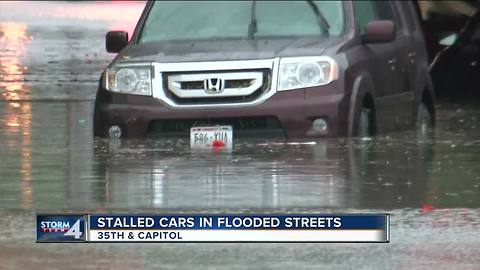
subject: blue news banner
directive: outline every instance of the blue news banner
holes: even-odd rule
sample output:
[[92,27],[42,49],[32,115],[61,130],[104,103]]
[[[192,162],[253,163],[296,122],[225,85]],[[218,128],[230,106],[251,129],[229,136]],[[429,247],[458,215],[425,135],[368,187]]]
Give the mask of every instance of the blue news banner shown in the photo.
[[389,243],[389,214],[357,214],[327,215],[317,214],[265,215],[230,215],[214,214],[176,215],[172,214],[156,215],[125,215],[115,214],[73,215],[56,215],[45,214],[37,216],[37,242],[320,242],[356,242]]

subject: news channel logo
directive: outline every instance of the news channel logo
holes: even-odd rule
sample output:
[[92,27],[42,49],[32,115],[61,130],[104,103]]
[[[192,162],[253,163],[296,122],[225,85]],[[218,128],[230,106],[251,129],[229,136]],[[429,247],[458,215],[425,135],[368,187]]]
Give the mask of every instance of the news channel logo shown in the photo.
[[53,215],[45,214],[43,215],[37,215],[37,242],[86,242],[86,223],[87,215]]

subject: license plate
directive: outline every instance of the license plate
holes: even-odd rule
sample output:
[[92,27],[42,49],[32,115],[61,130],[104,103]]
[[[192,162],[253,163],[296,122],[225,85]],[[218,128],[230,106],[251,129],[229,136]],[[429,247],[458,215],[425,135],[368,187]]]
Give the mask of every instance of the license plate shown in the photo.
[[192,148],[203,148],[201,149],[216,147],[231,149],[233,142],[233,130],[231,126],[214,126],[210,127],[192,127],[190,131],[190,144]]

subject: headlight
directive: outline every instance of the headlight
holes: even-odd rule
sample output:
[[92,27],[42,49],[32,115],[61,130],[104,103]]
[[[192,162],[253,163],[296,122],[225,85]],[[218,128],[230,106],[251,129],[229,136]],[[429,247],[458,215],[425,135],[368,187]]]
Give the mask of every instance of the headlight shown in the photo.
[[132,65],[130,66],[120,66],[107,69],[106,74],[106,89],[113,92],[123,93],[128,94],[143,95],[152,96],[152,88],[151,71],[152,67],[149,65]]
[[300,57],[284,58],[280,59],[279,73],[277,89],[280,91],[323,85],[327,84],[338,78],[338,70],[336,62],[332,58],[325,56],[321,56],[317,57]]

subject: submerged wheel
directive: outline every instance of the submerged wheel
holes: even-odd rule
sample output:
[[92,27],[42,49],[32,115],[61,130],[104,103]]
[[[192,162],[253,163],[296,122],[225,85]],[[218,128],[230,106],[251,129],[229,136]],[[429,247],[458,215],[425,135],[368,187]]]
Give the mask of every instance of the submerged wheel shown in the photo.
[[360,113],[358,127],[358,131],[357,136],[360,137],[369,137],[372,135],[371,132],[370,122],[371,124],[370,117],[370,109],[363,107],[362,106]]
[[432,114],[424,102],[421,102],[419,106],[417,114],[416,125],[417,135],[422,136],[422,137],[428,135],[433,128],[433,118]]

